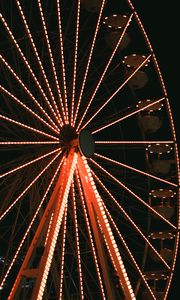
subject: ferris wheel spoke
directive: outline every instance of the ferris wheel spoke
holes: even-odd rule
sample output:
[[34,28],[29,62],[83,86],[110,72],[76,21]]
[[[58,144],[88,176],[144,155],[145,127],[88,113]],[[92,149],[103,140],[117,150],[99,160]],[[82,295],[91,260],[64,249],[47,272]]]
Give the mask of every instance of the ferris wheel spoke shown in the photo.
[[148,62],[151,57],[151,54],[147,56],[146,57],[142,63],[131,73],[128,77],[116,90],[100,107],[100,108],[96,110],[94,114],[90,117],[89,118],[87,122],[80,128],[83,129],[84,129],[100,112],[114,97],[130,80],[131,79],[135,76],[138,71]]
[[72,183],[71,189],[71,193],[73,205],[74,224],[75,228],[75,237],[76,241],[77,257],[78,262],[79,278],[79,288],[80,290],[81,300],[85,299],[84,298],[84,294],[83,281],[82,274],[81,257],[80,247],[79,238],[79,233],[78,226],[77,213],[76,202],[75,193],[74,184]]
[[142,108],[134,110],[133,112],[129,113],[128,114],[113,121],[108,123],[109,124],[104,125],[101,127],[93,131],[92,134],[94,134],[111,126],[121,122],[122,121],[130,117],[135,115],[144,110],[162,101],[166,99],[164,98],[164,97],[157,100],[152,103],[147,105]]
[[133,145],[142,145],[157,144],[157,143],[162,144],[174,144],[174,141],[170,140],[164,141],[165,140],[155,141],[150,140],[146,141],[119,141],[113,140],[115,141],[95,141],[95,144],[100,145],[127,145],[125,144]]
[[101,19],[104,7],[106,0],[102,0],[102,2],[100,10],[96,27],[94,35],[92,42],[91,47],[87,64],[83,80],[82,85],[80,92],[79,98],[78,98],[76,110],[74,116],[73,125],[75,126],[76,121],[78,114],[78,113],[80,106],[83,93],[86,82],[87,77],[89,70],[90,65],[93,53],[96,40],[98,32]]
[[59,129],[52,119],[47,113],[45,110],[39,103],[32,94],[27,87],[22,81],[19,77],[7,62],[0,53],[0,59],[1,63],[3,63],[9,71],[20,85],[30,97],[31,99],[41,111],[47,118],[56,129],[59,130]]
[[138,169],[133,167],[126,164],[124,164],[120,162],[109,158],[104,156],[97,153],[95,153],[95,156],[100,158],[104,160],[120,166],[131,170],[138,173],[154,179],[162,182],[175,187],[178,187],[178,185],[174,183],[163,179],[159,177],[158,177],[146,172],[144,172]]
[[80,10],[81,0],[78,0],[77,7],[77,12],[76,29],[75,45],[74,56],[74,65],[73,76],[72,93],[71,113],[71,125],[73,125],[74,106],[75,102],[75,97],[76,85],[77,67],[77,58],[78,52],[79,34],[79,28]]
[[96,94],[103,79],[111,63],[113,58],[117,51],[121,43],[129,25],[133,16],[133,13],[132,13],[129,18],[124,29],[123,30],[117,43],[116,46],[113,51],[110,57],[102,74],[100,78],[92,96],[86,108],[78,125],[77,130],[79,129],[85,117],[92,102]]
[[[88,268],[87,264],[86,266],[86,262],[81,256],[81,264],[83,268],[84,269],[82,275],[83,275],[83,279],[87,274],[86,273],[87,271],[89,278],[90,279],[94,281],[95,281],[95,279],[92,273],[90,268]],[[73,247],[73,240],[72,236],[69,235],[71,234],[68,234],[69,242],[71,245],[71,247],[73,251],[73,253],[76,253],[76,249],[75,244]],[[86,292],[90,293],[90,287],[88,285],[88,281],[84,280],[83,283],[84,290],[86,287],[87,291],[83,293],[87,294],[86,293]],[[87,237],[84,232],[84,227],[83,229],[80,225],[79,227],[79,233],[83,234],[83,236],[87,238]],[[71,274],[70,277],[71,275],[71,280],[73,280],[73,274],[72,276],[73,270],[73,264],[71,270],[69,270],[69,274]],[[76,288],[78,291],[78,287],[76,284]],[[71,217],[73,217],[72,214],[71,212]],[[66,285],[66,289],[68,288]],[[74,258],[75,260],[77,259],[75,258]]]
[[0,141],[0,145],[16,145],[14,146],[21,145],[44,145],[55,144],[59,144],[59,141]]
[[[62,123],[60,113],[51,88],[48,80],[39,55],[35,44],[30,30],[26,20],[25,15],[22,8],[20,3],[19,0],[16,0],[16,3],[20,12],[22,19],[23,22],[27,32],[28,37],[30,41],[35,55],[41,71],[45,82],[52,100],[53,102],[54,107],[56,111],[56,112],[55,116],[59,124],[62,125]],[[50,108],[53,113],[54,115],[54,113],[51,107],[50,103],[48,104]],[[58,115],[58,120],[57,118]],[[57,117],[56,115],[57,113]]]
[[18,171],[30,165],[43,159],[59,151],[59,147],[58,149],[56,149],[52,151],[47,153],[47,154],[39,156],[39,157],[23,164],[9,171],[2,174],[0,174],[0,179],[5,177],[6,176]]
[[63,37],[62,33],[61,16],[61,8],[60,1],[62,0],[57,0],[57,9],[58,21],[59,33],[60,45],[60,49],[62,64],[62,74],[63,80],[64,92],[65,108],[66,118],[68,122],[69,120],[68,101],[67,96],[66,79],[66,74],[65,65],[64,54]]
[[141,236],[143,239],[149,246],[158,257],[162,263],[166,266],[166,268],[170,270],[170,266],[167,263],[159,253],[154,247],[149,240],[144,234],[142,231],[136,224],[128,214],[119,203],[107,188],[102,182],[96,174],[91,170],[92,173],[94,177],[100,185],[106,192],[113,201],[117,207],[118,207],[120,211],[133,227]]
[[53,72],[55,81],[58,94],[59,99],[61,106],[63,116],[63,120],[66,121],[66,115],[64,106],[61,94],[59,83],[58,79],[55,65],[53,57],[50,43],[48,34],[45,20],[44,15],[42,8],[41,1],[39,0],[37,0],[40,14],[43,27],[44,32],[47,45],[50,59]]
[[[50,108],[55,117],[56,119],[57,117],[47,97],[38,80],[32,69],[29,64],[27,60],[18,43],[8,25],[2,15],[0,13],[0,18],[4,25],[11,39],[20,55],[26,67],[31,75],[39,90],[46,102]],[[57,120],[59,123],[58,119]]]
[[60,285],[59,296],[59,300],[62,300],[63,294],[63,285],[64,275],[64,271],[65,259],[64,261],[65,253],[66,240],[67,224],[67,204],[66,206],[64,218],[63,227],[63,231],[62,248],[61,259],[60,276]]
[[116,182],[119,186],[125,190],[130,194],[137,200],[150,210],[151,212],[157,216],[163,221],[168,224],[171,228],[176,229],[178,228],[165,218],[148,204],[140,197],[134,192],[119,180],[106,170],[96,162],[92,159],[89,160],[104,173],[109,176],[112,180]]
[[11,210],[14,208],[17,203],[26,193],[34,184],[41,176],[53,163],[61,153],[63,151],[59,151],[53,158],[45,167],[26,187],[14,201],[10,205],[0,216],[0,222],[5,216],[6,218],[6,216],[10,211]]
[[38,207],[36,210],[35,214],[34,214],[32,219],[23,237],[22,238],[20,243],[17,249],[5,274],[4,275],[4,276],[1,283],[0,284],[0,289],[3,288],[4,283],[5,283],[8,276],[19,254],[26,239],[37,217],[44,202],[46,198],[48,193],[49,193],[50,189],[52,186],[59,171],[62,164],[63,158],[62,158],[58,166],[55,171],[54,175],[53,175],[51,180],[46,190]]
[[13,119],[0,114],[0,119],[4,120],[13,124],[15,124],[21,127],[29,130],[33,132],[35,132],[42,135],[46,136],[54,140],[58,140],[56,141],[60,140],[56,137],[48,134],[43,131],[39,130],[33,127],[32,127],[20,122]]
[[0,90],[2,91],[7,95],[13,100],[20,105],[31,114],[34,116],[44,124],[52,130],[57,133],[59,133],[59,130],[56,129],[48,123],[37,114],[35,112],[22,102],[16,97],[2,86],[0,84]]
[[141,278],[146,286],[150,293],[154,300],[155,299],[156,299],[152,291],[142,272],[133,255],[126,242],[115,223],[110,213],[105,205],[105,204],[103,201],[104,208],[111,222],[117,233],[125,248],[129,256],[133,263],[135,268],[139,274]]

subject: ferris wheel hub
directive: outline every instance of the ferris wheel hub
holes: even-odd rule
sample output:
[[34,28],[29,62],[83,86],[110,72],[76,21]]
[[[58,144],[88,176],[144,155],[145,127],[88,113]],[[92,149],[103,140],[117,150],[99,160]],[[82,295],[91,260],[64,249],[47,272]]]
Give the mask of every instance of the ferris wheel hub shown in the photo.
[[78,141],[79,139],[79,147],[81,154],[87,157],[92,157],[94,153],[95,149],[94,139],[93,139],[92,135],[88,130],[84,129],[85,130],[80,131]]
[[86,157],[92,157],[94,153],[95,147],[94,140],[91,134],[88,130],[85,129],[81,130],[79,134],[78,135],[75,129],[75,128],[68,124],[69,125],[65,125],[61,128],[59,140],[60,140],[60,145],[65,152],[70,152],[68,151],[72,148],[77,148],[81,153],[83,155]]
[[68,150],[73,147],[76,147],[78,144],[78,136],[76,132],[75,128],[68,124],[66,124],[61,128],[60,133],[59,139],[60,141],[60,145],[64,150]]

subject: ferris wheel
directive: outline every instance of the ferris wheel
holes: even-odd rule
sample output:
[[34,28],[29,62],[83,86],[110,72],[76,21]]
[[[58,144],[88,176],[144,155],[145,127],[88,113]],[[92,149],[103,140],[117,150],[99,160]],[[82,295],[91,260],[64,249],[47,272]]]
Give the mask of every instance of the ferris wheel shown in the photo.
[[0,299],[10,299],[33,300],[38,299],[83,300],[118,299],[135,300],[168,299],[168,294],[174,271],[179,241],[179,160],[174,123],[166,90],[158,64],[151,45],[141,22],[130,0],[30,0],[7,0],[0,3],[0,63],[1,67],[0,88],[1,94],[0,117],[1,122],[0,141]]

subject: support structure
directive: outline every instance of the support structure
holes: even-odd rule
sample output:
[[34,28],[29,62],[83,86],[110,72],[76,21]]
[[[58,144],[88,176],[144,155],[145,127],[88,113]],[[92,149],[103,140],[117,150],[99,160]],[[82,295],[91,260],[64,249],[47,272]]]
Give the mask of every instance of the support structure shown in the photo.
[[93,230],[95,238],[96,246],[98,250],[98,255],[100,262],[103,274],[104,280],[105,281],[108,295],[108,299],[115,299],[113,293],[110,283],[106,260],[104,254],[100,237],[100,230],[101,232],[101,236],[104,236],[105,243],[109,252],[112,263],[118,275],[120,284],[122,288],[126,300],[134,300],[136,299],[123,263],[118,247],[115,240],[107,217],[99,194],[97,190],[89,167],[87,163],[86,159],[79,154],[78,157],[78,163],[77,165],[84,192],[86,203],[88,208],[89,216]]
[[[57,240],[65,210],[68,199],[69,192],[77,160],[77,155],[72,147],[67,157],[64,161],[55,187],[51,197],[43,215],[40,222],[30,246],[25,257],[22,265],[17,276],[14,284],[10,294],[8,300],[20,299],[19,297],[20,289],[22,285],[22,281],[26,281],[28,279],[33,279],[34,283],[32,293],[29,299],[36,299],[40,300],[43,296],[45,287],[53,256],[56,245]],[[38,262],[35,262],[35,257],[37,249],[41,249],[41,256]]]
[[[49,273],[63,218],[66,214],[65,211],[68,210],[68,199],[74,176],[75,170],[78,171],[88,215],[94,238],[97,251],[97,259],[99,262],[106,289],[108,299],[115,300],[117,297],[112,280],[109,265],[108,257],[110,258],[113,268],[118,276],[121,287],[126,300],[136,300],[135,296],[125,268],[107,216],[104,207],[103,202],[97,190],[96,186],[86,159],[86,157],[91,157],[94,153],[94,142],[91,135],[86,131],[81,132],[78,140],[72,128],[66,126],[61,132],[60,144],[65,155],[61,167],[60,173],[52,194],[44,212],[18,274],[9,296],[8,300],[20,299],[22,295],[22,285],[31,280],[33,283],[32,288],[28,295],[28,299],[35,300],[41,300],[46,292],[45,287],[47,283]],[[75,206],[75,193],[73,193],[73,200]],[[79,258],[80,262],[80,249],[78,248]],[[79,247],[78,237],[76,237],[78,247]],[[81,287],[83,285],[81,277]],[[76,231],[77,234],[77,226]]]

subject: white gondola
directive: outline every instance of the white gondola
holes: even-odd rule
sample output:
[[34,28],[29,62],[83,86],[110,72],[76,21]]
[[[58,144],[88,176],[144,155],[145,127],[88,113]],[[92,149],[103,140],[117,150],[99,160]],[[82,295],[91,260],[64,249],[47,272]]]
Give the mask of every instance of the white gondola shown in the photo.
[[[170,220],[173,216],[175,213],[175,209],[174,207],[170,205],[162,204],[163,205],[159,205],[153,206],[154,209],[164,217],[168,220]],[[157,219],[158,218],[160,218],[157,215],[153,214],[153,217]]]
[[121,15],[113,14],[113,15],[105,17],[104,21],[103,22],[104,25],[108,28],[113,30],[122,29],[126,26],[127,23],[129,18],[128,16],[124,14],[125,15]]
[[[150,239],[154,240],[159,241],[160,249],[159,251],[158,251],[162,258],[168,263],[169,263],[172,261],[173,257],[173,248],[172,250],[169,246],[167,247],[164,242],[165,241],[174,239],[174,234],[170,232],[157,232],[155,233],[151,233],[149,237]],[[158,256],[156,254],[151,248],[149,251],[149,253],[152,259],[156,262],[160,262],[160,260]]]
[[[144,70],[148,65],[149,61],[147,61],[146,64],[141,67],[141,69],[143,68],[143,71],[141,70],[138,70],[132,77],[129,81],[129,86],[134,89],[140,89],[144,87],[148,82],[149,80],[147,75],[145,71]],[[131,72],[134,72],[143,62],[146,58],[146,56],[141,54],[131,54],[124,57],[123,64],[130,70],[127,75],[131,75]]]
[[176,194],[176,192],[171,189],[161,189],[163,188],[159,189],[151,190],[149,194],[151,196],[154,198],[159,198],[163,199],[168,198],[173,198]]
[[88,11],[94,13],[92,12],[98,13],[100,11],[102,3],[102,0],[81,0],[81,3],[84,8]]
[[152,280],[156,281],[161,280],[166,280],[170,277],[162,270],[153,270],[155,271],[147,272],[146,271],[145,275],[146,280]]
[[[164,260],[168,263],[172,261],[173,257],[173,251],[172,249],[164,248],[160,250],[159,253]],[[159,262],[161,261],[159,257],[155,254],[153,250],[150,250],[149,253],[151,257],[154,260],[152,261]]]
[[[146,56],[145,55],[137,54],[131,54],[126,56],[125,55],[123,62],[126,66],[127,67],[133,69],[135,69],[139,67],[143,62],[146,58]],[[149,60],[143,67],[144,68],[148,66],[148,65]]]
[[[151,190],[149,194],[151,198],[151,201],[155,210],[167,219],[170,220],[175,213],[175,209],[172,203],[172,200],[176,193],[171,189],[159,189],[155,190]],[[153,216],[154,218],[158,218],[159,217],[154,214]]]
[[164,248],[160,251],[161,256],[163,257],[166,262],[171,262],[173,258],[173,250],[172,249]]
[[[156,300],[163,300],[164,298],[164,292],[157,287],[157,284],[159,280],[164,280],[164,281],[168,280],[169,276],[162,270],[158,271],[154,270],[156,271],[149,272],[145,274],[145,277],[147,281],[149,281],[150,286],[153,293],[156,298]],[[149,291],[147,290],[145,290],[142,294],[142,299],[145,300],[152,300],[152,297]]]
[[[110,48],[113,50],[114,50],[121,36],[122,32],[121,30],[117,30],[115,31],[111,31],[107,33],[105,39],[108,46]],[[131,41],[130,37],[126,32],[123,37],[119,46],[118,50],[121,51],[127,48]]]
[[167,240],[172,239],[176,238],[175,237],[175,233],[166,231],[161,231],[157,232],[154,232],[149,235],[150,238],[153,239],[159,239],[164,240],[169,239]]
[[[114,15],[106,17],[105,18],[103,23],[106,27],[108,32],[107,33],[105,39],[108,46],[110,48],[113,50],[114,50],[123,32],[123,30],[127,23],[129,18],[127,15],[118,15],[114,14]],[[127,48],[130,43],[130,37],[128,33],[126,32],[125,32],[117,50],[117,51],[121,51]]]
[[153,160],[150,165],[150,169],[151,173],[162,175],[166,175],[170,172],[171,166],[171,162],[168,160],[162,160],[158,159],[160,160]]
[[[161,102],[157,102],[156,101],[156,99],[146,99],[144,100],[140,100],[137,105],[137,108],[140,109],[144,107],[146,107],[143,111],[142,110],[143,114],[145,112],[149,112],[147,113],[158,111],[162,109],[163,105],[163,103]],[[156,102],[155,104],[154,104],[150,106],[147,105],[149,105],[153,103],[154,102]],[[147,107],[145,106],[149,106]]]
[[147,151],[148,149],[149,153],[154,154],[166,154],[170,153],[173,148],[171,145],[167,144],[162,144],[158,143],[156,144],[151,144],[147,146]]
[[[148,76],[147,76],[146,72],[142,71],[137,71],[135,75],[129,80],[129,86],[134,89],[140,89],[144,87],[145,87],[149,80]],[[130,74],[131,73],[127,74],[130,75]]]
[[154,133],[161,128],[162,122],[158,116],[148,115],[144,115],[146,116],[139,116],[139,125],[144,133],[150,134]]

